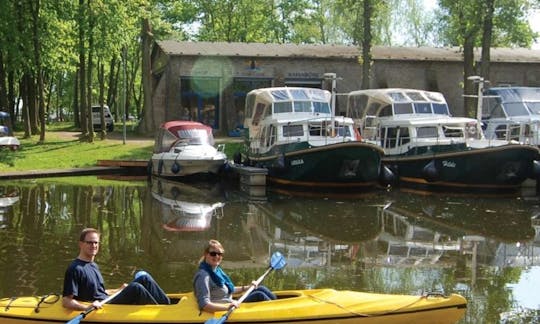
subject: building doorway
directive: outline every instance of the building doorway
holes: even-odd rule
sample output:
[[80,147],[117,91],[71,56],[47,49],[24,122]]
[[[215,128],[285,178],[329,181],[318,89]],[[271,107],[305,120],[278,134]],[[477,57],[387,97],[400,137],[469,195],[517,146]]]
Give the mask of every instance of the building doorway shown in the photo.
[[197,121],[210,126],[215,129],[219,129],[220,104],[220,78],[204,77],[182,77],[180,82],[181,94],[181,105],[182,111],[181,113],[182,119]]

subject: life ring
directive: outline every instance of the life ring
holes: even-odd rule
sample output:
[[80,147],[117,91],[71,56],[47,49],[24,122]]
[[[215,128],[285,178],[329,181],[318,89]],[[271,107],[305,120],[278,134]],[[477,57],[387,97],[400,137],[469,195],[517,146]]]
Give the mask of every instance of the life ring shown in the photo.
[[475,137],[477,134],[477,129],[476,125],[472,124],[467,124],[465,128],[466,131],[468,136],[471,137]]

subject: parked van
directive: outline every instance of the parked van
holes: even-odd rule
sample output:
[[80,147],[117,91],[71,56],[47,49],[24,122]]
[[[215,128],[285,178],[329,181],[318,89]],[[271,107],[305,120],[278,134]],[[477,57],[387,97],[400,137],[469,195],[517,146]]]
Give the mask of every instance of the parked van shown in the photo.
[[[102,129],[101,124],[101,106],[97,105],[98,106],[92,106],[92,121],[94,130],[100,130]],[[104,112],[104,117],[106,125],[106,129],[108,132],[112,132],[114,128],[114,121],[111,113],[109,107],[105,105],[103,108]]]

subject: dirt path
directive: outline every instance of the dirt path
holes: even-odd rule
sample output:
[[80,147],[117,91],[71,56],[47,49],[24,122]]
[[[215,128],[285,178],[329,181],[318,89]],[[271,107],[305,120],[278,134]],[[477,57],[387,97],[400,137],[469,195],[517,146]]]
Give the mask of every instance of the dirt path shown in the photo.
[[[131,143],[145,145],[154,145],[154,138],[140,136],[131,134],[126,134],[126,143]],[[80,132],[55,131],[54,134],[63,139],[70,140],[74,140],[79,138],[81,134]],[[123,134],[120,132],[107,133],[106,140],[111,141],[118,141],[123,142]],[[95,140],[100,140],[99,133],[96,133]]]

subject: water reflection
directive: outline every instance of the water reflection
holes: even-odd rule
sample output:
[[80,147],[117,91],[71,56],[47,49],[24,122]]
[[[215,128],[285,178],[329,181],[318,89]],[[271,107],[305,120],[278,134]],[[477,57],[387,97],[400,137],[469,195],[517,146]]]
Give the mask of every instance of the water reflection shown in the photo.
[[169,231],[201,231],[208,230],[211,225],[212,218],[223,218],[224,198],[219,185],[202,183],[197,187],[187,184],[175,182],[153,177],[151,181],[152,197],[161,204],[160,210],[163,224],[163,228]]
[[170,292],[191,290],[191,279],[205,242],[213,237],[223,242],[226,250],[224,265],[235,281],[244,282],[257,278],[267,266],[267,259],[275,251],[280,250],[289,259],[287,268],[268,277],[264,282],[273,289],[287,289],[323,287],[397,293],[417,293],[427,290],[463,293],[470,301],[465,323],[498,323],[500,313],[509,313],[527,303],[521,297],[514,301],[513,286],[540,277],[523,276],[523,271],[539,266],[540,226],[537,197],[483,198],[452,197],[447,195],[424,195],[402,192],[377,192],[352,197],[324,195],[318,197],[269,192],[266,200],[251,200],[240,192],[219,183],[180,183],[154,179],[150,182],[113,182],[91,178],[86,185],[61,183],[52,180],[11,182],[0,185],[0,275],[5,279],[0,282],[0,296],[42,294],[60,291],[65,267],[77,252],[77,235],[81,228],[93,225],[101,230],[103,244],[98,260],[108,286],[112,288],[129,278],[136,268],[148,269],[165,289]]

